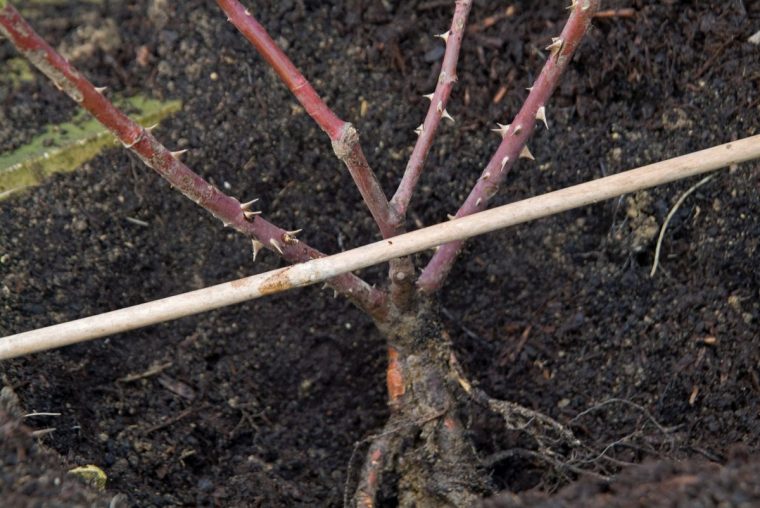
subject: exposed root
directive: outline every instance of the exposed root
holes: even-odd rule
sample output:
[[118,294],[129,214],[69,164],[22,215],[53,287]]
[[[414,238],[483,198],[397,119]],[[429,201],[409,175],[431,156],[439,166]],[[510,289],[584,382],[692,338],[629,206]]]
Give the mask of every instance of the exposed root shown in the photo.
[[[386,432],[377,437],[371,444],[368,451],[364,466],[361,472],[355,495],[356,505],[357,508],[374,508],[378,493],[382,480],[383,474],[387,467],[392,461],[393,456],[397,453],[400,441],[392,438],[392,433]],[[346,488],[344,495],[344,507],[350,506],[349,488]]]
[[386,424],[382,432],[378,434],[371,435],[355,444],[349,464],[346,484],[344,488],[344,507],[351,507],[350,486],[350,481],[353,475],[354,463],[359,450],[365,443],[370,443],[366,458],[358,480],[354,499],[356,508],[370,508],[375,506],[378,491],[381,485],[383,473],[392,466],[393,461],[398,454],[402,444],[418,432],[419,426],[431,420],[441,418],[442,414],[435,414],[417,422],[402,422],[395,412]]
[[464,433],[464,429],[458,418],[453,413],[448,413],[444,416],[421,426],[416,446],[407,453],[399,464],[400,481],[399,486],[399,507],[413,507],[472,506],[490,491],[484,471],[480,467],[471,443]]
[[524,407],[518,404],[492,398],[483,391],[474,386],[466,379],[453,351],[448,359],[452,374],[464,391],[477,403],[502,416],[508,429],[525,432],[532,436],[543,453],[554,455],[553,447],[560,445],[576,447],[581,443],[575,437],[572,431],[555,420],[542,413]]
[[[591,465],[604,470],[603,463],[614,468],[626,467],[632,465],[631,461],[621,460],[610,455],[616,450],[624,450],[640,455],[648,455],[662,459],[668,457],[670,453],[677,448],[677,439],[674,433],[679,427],[667,427],[663,425],[644,407],[629,400],[617,398],[611,398],[593,406],[577,414],[568,424],[573,425],[579,425],[582,418],[616,405],[626,406],[634,409],[641,414],[643,421],[637,422],[632,431],[625,435],[612,441],[595,444],[584,444],[574,458],[574,464],[581,466]],[[647,431],[647,426],[654,428],[661,437],[662,441],[658,441],[655,434]],[[657,447],[657,443],[662,443],[665,447]],[[620,411],[616,411],[615,415],[622,416]]]
[[383,479],[389,473],[395,471],[399,477],[398,505],[411,507],[470,506],[490,490],[486,488],[484,477],[478,466],[471,444],[464,434],[464,429],[457,417],[447,410],[417,421],[404,423],[397,413],[392,416],[382,433],[370,437],[356,444],[354,456],[362,444],[371,441],[364,464],[357,483],[352,505],[348,494],[349,488],[348,482],[344,494],[344,506],[354,506],[358,508],[372,508],[376,506]]
[[[357,444],[354,457],[363,444],[370,443],[365,462],[356,482],[353,499],[353,507],[374,508],[382,495],[384,478],[396,479],[397,504],[403,507],[471,506],[493,491],[488,468],[476,453],[459,414],[473,401],[502,416],[508,429],[528,433],[536,443],[536,450],[522,453],[546,462],[562,472],[582,473],[582,469],[568,461],[562,451],[580,446],[571,430],[547,416],[516,404],[491,398],[467,380],[457,362],[448,336],[442,328],[437,312],[428,305],[420,304],[415,313],[406,313],[390,326],[382,326],[389,342],[388,381],[392,414],[383,431]],[[349,479],[354,476],[350,466]],[[351,505],[346,494],[345,503]]]
[[442,332],[437,314],[426,305],[420,305],[415,312],[405,312],[391,325],[380,326],[388,337],[389,353],[388,382],[392,415],[382,432],[365,440],[371,442],[366,461],[357,481],[353,502],[356,507],[368,508],[376,506],[383,489],[383,480],[390,477],[397,481],[396,503],[403,507],[453,507],[474,505],[485,495],[492,491],[487,473],[482,467],[458,414],[461,407],[462,392],[455,380],[451,378],[448,360],[451,349],[448,339]]
[[640,405],[626,399],[615,398],[611,398],[593,406],[577,414],[570,422],[572,424],[579,420],[580,418],[593,412],[601,409],[609,405],[618,404],[627,405],[636,409],[642,413],[662,434],[666,436],[670,434],[674,430],[671,428],[667,428],[662,425],[654,418],[650,412]]
[[604,481],[610,481],[610,477],[577,466],[571,462],[562,461],[536,451],[520,448],[507,449],[496,453],[484,460],[484,464],[491,467],[504,460],[520,456],[524,456],[536,459],[547,463],[564,476],[565,470],[576,474],[589,476]]
[[[344,498],[345,505],[361,508],[374,508],[380,502],[394,501],[400,507],[455,507],[476,505],[494,489],[489,473],[500,462],[517,458],[532,460],[547,465],[554,481],[544,486],[550,490],[579,476],[587,476],[606,482],[621,468],[630,464],[630,455],[660,455],[651,434],[645,432],[648,427],[673,449],[673,428],[664,427],[642,406],[623,399],[610,399],[581,412],[565,425],[542,413],[515,403],[492,398],[468,380],[453,351],[448,334],[443,329],[437,311],[430,302],[418,303],[414,312],[405,312],[391,324],[383,323],[379,325],[388,338],[389,362],[387,370],[391,416],[381,432],[357,443],[351,460]],[[474,402],[500,416],[507,430],[523,433],[530,437],[532,444],[495,453],[485,458],[478,457],[462,420],[463,414]],[[581,419],[613,405],[622,405],[633,408],[641,415],[628,434],[605,442],[581,443],[569,426],[582,428]],[[369,444],[363,469],[355,475],[354,461],[365,444]]]
[[653,455],[662,458],[661,454],[650,445],[651,436],[645,433],[646,422],[637,426],[633,431],[626,435],[609,442],[593,444],[583,443],[576,438],[569,426],[576,424],[583,417],[612,405],[624,405],[636,409],[659,432],[669,445],[670,449],[675,449],[673,433],[676,428],[663,426],[642,406],[626,399],[611,398],[578,413],[566,426],[543,414],[511,402],[494,399],[473,385],[464,375],[455,355],[452,353],[449,361],[453,376],[465,392],[477,403],[502,416],[509,430],[525,432],[532,437],[537,446],[537,450],[515,448],[498,452],[483,460],[482,465],[489,468],[502,461],[516,457],[528,457],[550,465],[565,481],[569,481],[568,473],[591,477],[603,481],[609,481],[612,475],[622,467],[632,465],[632,463],[609,456],[616,448],[627,448],[641,454]]

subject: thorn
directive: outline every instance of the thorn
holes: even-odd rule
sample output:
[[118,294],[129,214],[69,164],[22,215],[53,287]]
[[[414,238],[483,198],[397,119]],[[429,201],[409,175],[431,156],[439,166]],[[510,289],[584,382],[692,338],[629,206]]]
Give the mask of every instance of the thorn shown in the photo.
[[263,214],[262,213],[261,211],[244,211],[243,213],[246,219],[250,221],[251,220],[255,217],[255,216]]
[[545,106],[541,106],[537,111],[536,116],[536,120],[539,120],[543,122],[547,130],[549,129],[548,123],[546,117],[546,110]]
[[421,125],[417,127],[414,132],[419,136],[423,134],[424,130],[424,124],[419,124]]
[[449,120],[453,123],[455,122],[454,118],[446,111],[448,110],[444,110],[441,117]]
[[250,209],[253,204],[259,201],[259,199],[257,198],[245,203],[244,203],[240,205],[241,210],[242,210],[246,211]]
[[144,139],[145,135],[145,129],[142,129],[139,134],[135,140],[128,144],[122,141],[122,144],[125,148],[130,149],[139,143]]
[[273,248],[279,252],[279,254],[283,255],[283,252],[280,246],[278,241],[276,239],[272,238],[269,242],[272,246]]
[[518,125],[515,129],[514,131],[514,135],[516,136],[520,134],[522,130],[522,125]]
[[570,5],[567,7],[565,8],[568,10],[574,9],[575,8],[577,4],[577,0],[572,0]]
[[526,90],[530,92],[532,92],[534,88],[532,85],[531,87],[527,87]]
[[482,180],[487,180],[489,179],[491,175],[490,172],[487,172],[482,176]]
[[148,132],[152,132],[155,128],[157,128],[159,124],[157,123],[156,123],[144,129],[147,130]]
[[328,287],[330,286],[326,283],[323,283],[323,285],[321,287],[322,290],[330,288]]
[[477,207],[481,204],[482,200],[483,199],[479,197],[476,201],[476,202],[475,206]]
[[445,33],[435,35],[435,37],[441,38],[446,43],[447,43],[449,35],[450,35],[450,31],[443,32]]
[[433,97],[434,97],[434,93],[430,93],[430,94],[423,95],[423,97],[431,101],[432,101]]
[[298,243],[298,238],[297,240],[296,235],[302,231],[302,229],[297,229],[299,230],[287,231],[282,235],[282,239],[285,244],[290,245],[297,243]]
[[501,170],[505,169],[504,168],[508,162],[510,157],[506,156],[502,159],[501,164]]
[[94,87],[97,93],[103,94],[107,89],[107,87]]
[[533,160],[535,160],[535,158],[529,149],[527,145],[525,145],[521,151],[519,157],[522,158]]
[[171,154],[174,159],[181,160],[181,156],[185,153],[188,152],[188,149],[182,149],[184,150],[175,151],[171,152]]
[[456,219],[456,216],[455,215],[447,214],[447,218],[450,220],[452,220]]
[[510,128],[510,124],[506,124],[506,125],[498,123],[497,124],[498,128],[496,129],[492,129],[492,131],[498,133],[502,138],[506,137],[507,133],[508,133]]
[[563,46],[564,42],[561,38],[553,37],[552,39],[552,43],[545,48],[545,49],[550,51],[552,57],[557,55],[561,50]]
[[443,106],[442,101],[439,101],[436,107],[438,113],[442,113],[443,111]]
[[252,239],[252,246],[253,254],[252,256],[254,263],[260,250],[264,247],[263,243],[255,239]]

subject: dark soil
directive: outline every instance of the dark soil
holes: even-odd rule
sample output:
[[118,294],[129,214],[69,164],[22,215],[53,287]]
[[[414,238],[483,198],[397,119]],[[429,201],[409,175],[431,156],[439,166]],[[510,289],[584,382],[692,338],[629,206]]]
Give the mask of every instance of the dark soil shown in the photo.
[[[572,428],[585,445],[601,453],[591,468],[612,475],[624,464],[657,459],[704,459],[722,465],[738,443],[751,455],[760,450],[760,165],[753,163],[721,173],[685,201],[667,229],[658,274],[650,279],[656,233],[673,203],[695,180],[680,182],[472,240],[439,299],[464,370],[492,395],[538,409]],[[340,505],[354,443],[381,428],[386,418],[383,339],[366,316],[341,299],[313,287],[98,341],[0,364],[3,384],[13,387],[25,409],[62,414],[24,421],[31,429],[57,428],[42,441],[63,457],[62,468],[95,463],[107,471],[111,496],[123,492],[137,506],[205,505],[244,506]],[[372,221],[324,136],[211,2],[107,2],[101,7],[74,0],[31,21],[53,44],[77,45],[77,27],[115,22],[122,42],[74,62],[97,84],[124,95],[139,92],[184,100],[184,110],[155,132],[170,148],[191,148],[186,160],[192,168],[241,199],[260,197],[267,217],[288,229],[304,228],[302,239],[329,253],[375,240]],[[519,164],[498,201],[507,202],[750,135],[760,128],[760,47],[746,41],[760,26],[760,3],[746,0],[668,1],[606,1],[603,8],[634,7],[636,18],[598,19],[549,107],[550,132],[540,128],[531,148],[538,162]],[[195,289],[279,266],[272,254],[251,265],[250,241],[225,230],[124,151],[114,148],[78,170],[0,204],[0,336]],[[420,96],[434,89],[442,47],[431,35],[446,30],[453,2],[345,0],[254,2],[256,14],[340,115],[358,125],[366,152],[388,193],[399,179],[427,104]],[[455,210],[499,141],[488,128],[513,116],[544,59],[540,51],[564,23],[566,0],[512,2],[515,13],[484,29],[483,21],[507,7],[477,0],[470,20],[479,30],[466,40],[450,110],[458,123],[443,126],[413,205],[414,226],[438,223]],[[481,456],[491,458],[493,480],[500,489],[552,492],[578,475],[528,455],[495,456],[519,443],[496,418],[480,413],[470,424]],[[36,81],[13,91],[0,80],[0,151],[20,145],[47,122],[70,118],[75,108],[40,75]],[[3,496],[19,491],[23,470],[4,467]],[[385,267],[362,274],[381,283]],[[0,61],[15,55],[7,43],[2,43]],[[508,87],[503,101],[492,101],[501,86]],[[169,3],[168,17],[150,6]]]
[[563,489],[555,495],[549,496],[545,493],[533,492],[519,496],[509,493],[493,497],[484,504],[484,508],[517,508],[529,506],[536,508],[568,508],[582,506],[588,508],[616,508],[620,507],[659,508],[686,508],[698,506],[721,507],[752,507],[760,505],[760,484],[756,481],[760,474],[760,463],[742,453],[733,458],[724,466],[705,461],[669,462],[665,461],[653,462],[627,468],[611,482],[585,480],[577,482]]

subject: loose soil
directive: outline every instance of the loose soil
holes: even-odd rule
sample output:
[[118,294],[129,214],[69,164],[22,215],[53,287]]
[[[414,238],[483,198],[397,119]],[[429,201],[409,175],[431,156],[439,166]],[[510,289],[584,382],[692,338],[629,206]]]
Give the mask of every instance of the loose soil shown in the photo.
[[[760,449],[760,197],[760,165],[754,163],[722,172],[685,201],[667,228],[658,273],[649,277],[658,229],[677,198],[697,180],[684,181],[482,237],[470,242],[439,300],[463,367],[489,394],[540,410],[572,428],[584,444],[601,452],[591,469],[614,476],[624,464],[666,459],[711,461],[713,466],[671,466],[672,474],[713,476],[739,446],[750,459]],[[18,494],[18,507],[42,495],[50,507],[74,505],[54,482],[28,483],[28,473],[95,463],[108,474],[108,499],[122,492],[134,506],[340,506],[354,444],[381,428],[386,418],[383,339],[366,316],[333,294],[312,287],[61,350],[1,363],[2,384],[13,388],[24,410],[62,414],[24,418],[29,431],[55,427],[44,438],[43,468],[3,457],[2,495]],[[120,44],[96,44],[74,62],[97,84],[126,95],[140,92],[184,101],[184,110],[155,131],[173,149],[190,148],[186,162],[202,175],[241,199],[259,197],[268,218],[288,229],[305,228],[301,238],[324,251],[335,252],[376,240],[376,231],[345,171],[332,155],[328,141],[211,1],[72,2],[36,15],[32,24],[55,45],[77,48],[96,27],[117,26]],[[751,1],[620,1],[605,2],[604,8],[633,7],[635,18],[598,19],[548,108],[550,131],[540,128],[531,146],[537,163],[519,163],[497,201],[504,203],[754,134],[760,125],[760,47],[746,41],[760,26],[760,3]],[[72,173],[0,203],[0,336],[195,289],[280,266],[271,254],[252,264],[249,241],[223,228],[123,150],[114,148]],[[338,113],[358,125],[367,155],[389,194],[402,172],[439,68],[442,46],[432,35],[447,29],[452,1],[284,0],[248,4]],[[413,204],[412,227],[438,223],[457,208],[499,140],[487,129],[513,116],[545,57],[541,50],[564,23],[566,0],[494,2],[475,1],[450,111],[457,121],[443,126]],[[498,454],[523,445],[524,438],[503,432],[500,419],[480,412],[467,423],[498,488],[518,492],[535,489],[518,502],[528,506],[578,478],[578,474],[525,453]],[[39,75],[35,81],[0,88],[0,151],[11,150],[32,137],[48,122],[70,120],[75,107]],[[723,477],[738,480],[755,465],[730,462]],[[639,485],[625,469],[614,493]],[[576,488],[576,505],[604,490]],[[365,277],[382,283],[383,267],[363,272]],[[15,56],[8,43],[2,43],[0,62]],[[2,433],[27,447],[29,435]],[[645,478],[668,477],[662,466]],[[511,4],[512,16],[499,17]]]

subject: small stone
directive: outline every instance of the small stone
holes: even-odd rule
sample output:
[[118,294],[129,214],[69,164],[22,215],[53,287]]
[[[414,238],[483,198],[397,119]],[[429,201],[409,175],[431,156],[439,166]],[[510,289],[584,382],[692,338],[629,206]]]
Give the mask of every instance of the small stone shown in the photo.
[[79,232],[83,232],[87,230],[88,228],[88,224],[86,220],[84,219],[76,219],[73,223],[72,225],[75,230]]

